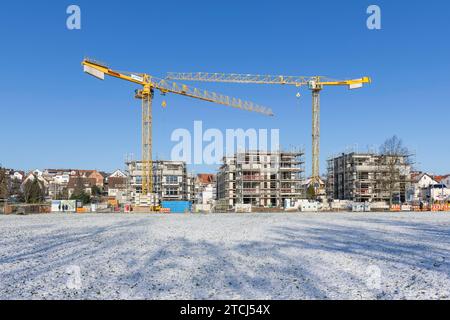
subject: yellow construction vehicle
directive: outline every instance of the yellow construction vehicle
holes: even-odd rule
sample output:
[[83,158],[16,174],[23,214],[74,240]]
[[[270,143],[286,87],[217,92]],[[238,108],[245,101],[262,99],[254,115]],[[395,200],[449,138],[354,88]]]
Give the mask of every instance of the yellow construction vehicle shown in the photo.
[[[153,184],[152,141],[152,101],[154,94],[154,89],[158,90],[163,94],[172,93],[215,103],[249,111],[256,112],[266,115],[273,115],[272,110],[250,102],[208,91],[190,87],[185,85],[163,79],[159,79],[144,73],[136,73],[111,70],[106,64],[90,59],[83,59],[82,64],[85,72],[99,79],[104,80],[106,75],[134,83],[143,87],[135,92],[135,98],[142,100],[142,195],[153,194]],[[165,108],[165,101],[163,105]]]
[[[235,74],[197,72],[198,73],[176,73],[172,72],[167,74],[167,79],[176,80],[211,82],[235,83],[256,84],[265,84],[292,85],[298,87],[307,86],[312,92],[312,169],[311,182],[317,189],[320,180],[319,161],[320,137],[320,92],[326,86],[348,86],[349,89],[355,89],[360,88],[367,83],[371,83],[371,79],[367,77],[349,80],[336,80],[318,76],[309,77],[301,76],[265,75]],[[300,98],[299,92],[296,98]]]

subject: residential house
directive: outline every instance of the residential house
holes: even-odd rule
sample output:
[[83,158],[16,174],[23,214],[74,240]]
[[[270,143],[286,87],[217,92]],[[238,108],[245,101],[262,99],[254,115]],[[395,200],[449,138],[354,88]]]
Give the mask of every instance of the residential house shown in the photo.
[[117,170],[115,171],[111,174],[107,177],[109,178],[114,177],[126,178],[127,176],[124,172],[120,170]]
[[204,205],[208,204],[212,204],[216,198],[216,176],[213,174],[198,174],[195,179],[195,183],[194,187],[195,193],[195,203]]
[[426,191],[426,198],[428,203],[432,203],[449,202],[450,200],[450,189],[446,185],[441,183],[437,183],[428,187]]
[[25,172],[21,171],[9,170],[9,175],[11,180],[13,180],[22,182],[25,177]]
[[449,189],[450,187],[450,174],[443,176],[441,182],[441,183],[445,184]]
[[95,185],[100,188],[102,188],[104,187],[104,183],[105,177],[99,171],[95,170],[78,170],[76,174],[84,178],[90,179],[94,179],[95,181]]
[[71,169],[46,169],[43,171],[43,175],[49,183],[49,190],[48,192],[50,197],[54,199],[60,195],[64,194],[70,180],[70,177],[76,175],[77,170]]
[[433,176],[434,180],[438,183],[440,183],[444,184],[448,187],[450,187],[450,175],[435,175],[437,176]]
[[127,200],[127,177],[113,176],[112,175],[108,177],[108,197],[110,197],[115,199],[120,203],[125,203]]
[[420,172],[413,172],[411,175],[412,182],[408,192],[407,198],[408,202],[417,203],[423,201],[427,201],[426,197],[429,187],[434,185],[438,183],[432,176],[426,173]]
[[67,188],[69,199],[77,189],[82,190],[87,194],[90,195],[92,194],[92,188],[97,185],[97,180],[94,178],[89,178],[81,176],[71,176],[68,184]]

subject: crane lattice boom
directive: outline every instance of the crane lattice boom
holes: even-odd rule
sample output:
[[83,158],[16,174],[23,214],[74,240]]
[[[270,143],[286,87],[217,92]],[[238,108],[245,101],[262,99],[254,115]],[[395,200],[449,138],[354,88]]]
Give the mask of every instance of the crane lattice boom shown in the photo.
[[[264,114],[265,115],[273,116],[273,113],[271,109],[252,102],[239,99],[214,92],[207,91],[171,81],[154,77],[147,74],[137,73],[133,73],[125,71],[115,71],[110,69],[106,66],[86,59],[83,63],[86,72],[103,80],[105,74],[144,86],[148,86],[159,91],[164,94],[167,93],[172,93],[177,94],[232,107],[240,109]],[[97,72],[101,74],[92,74]]]
[[307,86],[312,92],[312,177],[311,182],[317,186],[320,180],[319,174],[320,130],[320,92],[326,86],[348,86],[349,89],[355,89],[360,88],[367,83],[371,83],[370,77],[364,77],[356,79],[344,80],[337,80],[319,76],[314,76],[310,77],[304,76],[263,75],[241,74],[211,73],[204,72],[184,73],[178,73],[172,72],[167,74],[167,79],[189,81],[215,82],[234,83],[257,84],[267,84],[290,85],[298,87]]
[[85,72],[104,81],[106,75],[128,81],[142,86],[142,89],[137,90],[135,97],[142,100],[142,195],[153,194],[153,173],[152,150],[152,125],[153,121],[152,112],[152,102],[154,94],[154,90],[158,90],[163,94],[172,93],[211,102],[236,108],[272,116],[273,114],[271,109],[260,106],[252,102],[242,100],[213,92],[202,90],[185,85],[163,79],[159,79],[150,75],[143,73],[135,73],[124,71],[119,71],[113,70],[104,64],[90,59],[84,59],[82,63]]
[[294,76],[272,75],[233,74],[199,72],[189,73],[184,73],[168,72],[166,78],[173,80],[191,81],[212,82],[237,83],[258,84],[280,84],[300,86],[308,85],[312,82],[325,86],[326,85],[334,86],[345,85],[355,85],[365,83],[370,83],[371,79],[368,77],[364,77],[359,79],[343,80],[337,80],[320,76]]

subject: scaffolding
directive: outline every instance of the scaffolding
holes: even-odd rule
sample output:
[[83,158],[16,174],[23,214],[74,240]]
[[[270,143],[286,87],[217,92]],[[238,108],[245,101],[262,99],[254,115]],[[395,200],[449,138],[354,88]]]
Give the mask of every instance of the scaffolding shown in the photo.
[[302,185],[304,168],[303,151],[299,150],[290,152],[271,152],[251,151],[239,152],[233,156],[225,157],[223,165],[220,167],[217,179],[217,189],[218,199],[223,205],[225,202],[228,209],[234,208],[235,204],[249,204],[255,207],[266,208],[279,208],[284,207],[286,199],[293,202],[304,197]]
[[[192,179],[187,172],[186,163],[181,161],[174,161],[156,160],[152,162],[152,186],[153,186],[155,202],[166,201],[191,201],[193,197]],[[145,193],[143,193],[143,182],[142,175],[143,165],[142,161],[130,161],[126,163],[128,180],[127,185],[127,195],[130,202],[138,205],[142,205],[150,201]]]
[[328,159],[327,190],[327,196],[329,200],[348,200],[356,202],[390,202],[394,194],[400,203],[406,202],[408,188],[411,182],[411,168],[410,155],[392,155],[388,156],[374,153],[358,153],[353,152],[341,154]]

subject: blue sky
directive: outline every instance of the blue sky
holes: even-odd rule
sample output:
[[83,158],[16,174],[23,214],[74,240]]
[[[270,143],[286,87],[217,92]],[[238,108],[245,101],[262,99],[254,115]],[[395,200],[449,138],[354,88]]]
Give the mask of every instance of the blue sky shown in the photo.
[[[0,14],[1,67],[0,88],[0,162],[4,166],[24,169],[54,167],[74,167],[107,170],[122,168],[125,154],[140,155],[140,103],[132,97],[136,86],[113,78],[102,82],[83,74],[80,63],[84,56],[97,58],[120,70],[142,71],[161,77],[168,71],[196,71],[301,75],[323,75],[335,78],[352,78],[367,75],[373,77],[373,83],[361,90],[349,91],[345,88],[328,88],[322,92],[321,135],[321,171],[325,173],[325,161],[327,157],[353,147],[363,151],[369,146],[376,146],[395,133],[415,152],[417,165],[420,169],[436,173],[450,173],[449,105],[450,97],[450,43],[448,39],[450,28],[450,3],[446,1],[190,1],[76,1],[2,2]],[[195,86],[250,100],[272,107],[276,116],[271,118],[174,95],[166,96],[168,107],[161,109],[162,96],[156,95],[154,110],[154,157],[169,158],[174,143],[169,140],[172,130],[179,128],[192,129],[194,120],[202,120],[204,128],[279,128],[283,147],[304,146],[309,171],[311,143],[311,98],[308,90],[302,89],[302,99],[296,99],[297,89],[289,87],[199,83]],[[82,12],[82,30],[71,31],[66,28],[66,8],[71,4],[80,5]],[[382,30],[372,31],[366,28],[366,9],[371,4],[380,5],[382,12]],[[196,172],[215,169],[206,165],[191,168]]]

